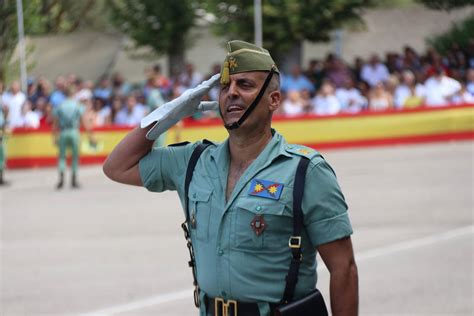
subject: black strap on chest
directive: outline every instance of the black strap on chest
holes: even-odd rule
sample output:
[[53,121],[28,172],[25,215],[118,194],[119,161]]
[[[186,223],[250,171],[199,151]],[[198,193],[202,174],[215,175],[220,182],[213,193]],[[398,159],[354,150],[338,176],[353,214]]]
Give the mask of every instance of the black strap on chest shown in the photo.
[[289,271],[286,277],[286,283],[283,297],[281,303],[286,304],[292,301],[297,283],[300,264],[302,260],[301,241],[301,233],[303,226],[303,221],[302,202],[304,194],[305,180],[307,167],[310,161],[307,157],[301,157],[296,170],[293,193],[293,234],[289,240],[289,244],[292,254]]
[[[289,270],[286,279],[286,283],[283,297],[281,303],[286,304],[292,301],[297,283],[300,264],[302,259],[301,244],[301,235],[303,223],[302,201],[304,194],[304,190],[307,167],[310,161],[307,157],[301,157],[296,170],[293,193],[293,234],[289,240],[289,246],[292,252],[292,257]],[[202,144],[198,145],[193,152],[188,163],[185,180],[185,207],[186,221],[181,226],[184,232],[187,245],[190,255],[189,265],[192,269],[193,281],[195,287],[194,294],[194,300],[195,306],[199,308],[200,304],[199,295],[200,290],[197,282],[197,278],[194,251],[189,230],[189,197],[188,199],[189,188],[193,175],[194,170],[201,155],[204,151],[211,143],[205,139]]]
[[192,244],[191,236],[189,232],[189,200],[188,196],[189,188],[193,175],[194,170],[199,159],[204,150],[212,143],[204,139],[203,143],[199,144],[194,150],[189,160],[186,172],[185,183],[184,197],[185,201],[185,212],[186,220],[182,223],[181,227],[183,230],[190,256],[190,260],[188,263],[189,267],[191,267],[192,271],[194,290],[194,300],[195,306],[199,308],[200,304],[199,293],[200,292],[197,280],[196,267],[194,252]]

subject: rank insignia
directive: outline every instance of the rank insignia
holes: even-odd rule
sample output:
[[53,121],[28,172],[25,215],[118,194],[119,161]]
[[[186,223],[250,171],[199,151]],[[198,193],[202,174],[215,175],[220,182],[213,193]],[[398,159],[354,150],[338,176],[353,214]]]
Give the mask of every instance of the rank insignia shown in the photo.
[[266,227],[266,223],[263,217],[263,215],[256,215],[251,222],[250,226],[251,226],[257,236],[258,236],[264,231]]
[[249,195],[272,199],[279,200],[284,186],[282,183],[278,183],[265,180],[253,179],[250,186]]

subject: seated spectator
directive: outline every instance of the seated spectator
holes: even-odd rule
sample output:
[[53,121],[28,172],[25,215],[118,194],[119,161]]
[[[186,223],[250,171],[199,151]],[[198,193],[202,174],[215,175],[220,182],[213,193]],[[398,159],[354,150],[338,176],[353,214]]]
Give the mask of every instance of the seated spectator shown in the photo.
[[19,119],[19,124],[17,127],[36,129],[40,126],[40,120],[38,115],[36,112],[32,111],[32,104],[30,100],[26,100],[23,105],[21,109],[21,115]]
[[424,105],[425,100],[423,96],[422,96],[418,93],[415,85],[413,85],[409,87],[409,92],[407,96],[405,97],[401,108],[406,109],[411,109],[419,107],[423,105]]
[[441,106],[450,104],[453,100],[452,99],[461,89],[461,84],[456,80],[449,77],[445,74],[444,68],[438,67],[434,75],[427,79],[425,83],[426,95],[426,106]]
[[50,103],[48,101],[46,97],[41,96],[37,99],[34,111],[39,119],[39,126],[40,128],[47,127],[51,127],[53,122],[52,111],[52,107]]
[[329,55],[328,60],[326,64],[327,68],[326,72],[327,76],[327,80],[328,78],[336,88],[342,87],[347,79],[351,76],[351,71],[339,57],[333,55]]
[[105,116],[104,123],[106,125],[112,125],[116,124],[117,116],[117,114],[121,111],[123,107],[123,103],[122,96],[117,95],[112,98],[110,106],[105,106],[102,110]]
[[341,105],[335,94],[334,88],[331,83],[326,81],[322,85],[320,89],[318,94],[313,98],[313,112],[318,115],[333,115],[339,113],[341,109]]
[[126,97],[126,106],[119,111],[115,119],[115,124],[119,125],[130,126],[135,126],[139,125],[141,120],[146,114],[146,110],[145,106],[137,102],[137,97],[133,95]]
[[393,99],[390,93],[386,90],[385,85],[381,82],[380,82],[370,91],[369,96],[369,109],[373,111],[381,111],[391,109],[393,106]]
[[469,93],[474,96],[474,68],[469,68],[466,74],[466,88]]
[[293,65],[291,69],[291,74],[287,75],[283,75],[281,79],[281,89],[283,93],[287,93],[290,91],[296,91],[300,92],[305,89],[309,90],[312,94],[315,90],[314,87],[310,80],[306,76],[302,74],[301,68],[297,65]]
[[375,54],[370,57],[369,63],[367,63],[362,67],[361,74],[361,79],[367,82],[371,87],[375,87],[378,83],[382,82],[383,83],[388,80],[389,76],[389,72],[387,68],[384,64],[380,62],[379,57]]
[[93,94],[94,98],[99,98],[108,101],[112,94],[112,88],[111,88],[109,79],[105,76],[100,77],[99,85],[94,89]]
[[[405,70],[402,74],[402,79],[401,83],[397,87],[394,92],[394,107],[397,109],[401,109],[405,107],[405,103],[408,97],[412,98],[415,96],[419,98],[423,99],[425,93],[423,84],[416,83],[415,79],[415,75],[409,70]],[[412,101],[409,103],[413,103],[413,99]]]
[[422,65],[419,57],[415,50],[411,47],[409,46],[405,46],[404,48],[403,63],[403,68],[411,71],[414,73],[422,70]]
[[193,88],[195,87],[203,81],[203,75],[196,71],[195,70],[194,65],[191,63],[187,63],[184,70],[179,76],[180,83],[185,87],[185,89]]
[[66,79],[62,76],[58,76],[55,83],[55,90],[51,93],[50,98],[50,102],[53,107],[54,108],[58,106],[66,100],[66,93],[65,95],[66,87]]
[[76,84],[77,87],[76,90],[77,91],[74,96],[74,99],[78,101],[85,100],[91,100],[93,96],[92,89],[93,89],[93,85],[92,81],[82,81],[82,79],[77,79]]
[[[214,85],[208,93],[209,100],[212,101],[218,101],[220,92],[220,86],[218,85]],[[211,78],[214,74],[220,73],[221,66],[218,62],[211,67],[211,72],[206,76],[206,80],[207,79]]]
[[154,77],[151,81],[151,86],[149,90],[148,97],[147,95],[146,100],[147,112],[149,113],[151,112],[165,103],[164,99],[161,92],[160,83],[160,78],[158,77]]
[[360,82],[363,81],[360,75],[361,75],[361,71],[364,64],[364,60],[361,57],[357,56],[356,58],[355,56],[353,67],[350,68],[352,75],[356,82]]
[[131,90],[131,86],[126,81],[122,74],[118,72],[115,72],[112,76],[111,81],[112,95],[127,95],[129,94]]
[[308,64],[308,68],[305,73],[306,77],[311,81],[313,85],[315,90],[319,89],[320,86],[325,76],[325,69],[324,65],[321,60],[317,59],[311,59]]
[[301,115],[305,113],[304,104],[301,98],[300,93],[300,92],[294,90],[290,90],[287,94],[287,96],[283,102],[282,104],[284,115],[291,117],[292,116],[296,116]]
[[344,86],[336,89],[335,94],[340,103],[341,107],[341,111],[351,113],[356,113],[367,107],[367,99],[361,94],[359,90],[355,88],[355,82],[351,77],[347,77],[345,81]]
[[[172,91],[171,92],[172,87],[171,82],[162,72],[161,67],[159,64],[157,64],[153,66],[153,70],[152,72],[153,78],[157,78],[158,82],[157,84],[160,90],[162,96],[164,100],[168,100],[170,96]],[[220,67],[219,69],[218,73],[220,71]]]
[[470,93],[468,92],[465,84],[461,84],[461,88],[458,93],[455,94],[452,99],[452,103],[455,104],[470,104],[474,103],[474,96]]

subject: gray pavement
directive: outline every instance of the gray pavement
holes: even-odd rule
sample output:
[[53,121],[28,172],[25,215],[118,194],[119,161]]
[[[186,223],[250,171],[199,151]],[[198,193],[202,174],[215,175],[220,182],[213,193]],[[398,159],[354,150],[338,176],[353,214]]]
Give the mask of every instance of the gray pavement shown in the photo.
[[[13,184],[0,190],[1,237],[0,296],[0,315],[10,316],[25,315],[197,315],[192,303],[191,277],[187,262],[187,251],[179,225],[184,218],[176,194],[172,192],[153,194],[143,189],[112,183],[103,176],[99,166],[81,168],[80,177],[83,188],[75,191],[68,187],[58,193],[53,189],[57,175],[55,169],[11,170],[5,175]],[[446,143],[328,151],[322,153],[335,169],[348,202],[355,233],[353,237],[360,277],[360,315],[473,315],[473,255],[474,251],[473,214],[473,142],[452,142]],[[328,273],[322,265],[318,286],[328,299]]]

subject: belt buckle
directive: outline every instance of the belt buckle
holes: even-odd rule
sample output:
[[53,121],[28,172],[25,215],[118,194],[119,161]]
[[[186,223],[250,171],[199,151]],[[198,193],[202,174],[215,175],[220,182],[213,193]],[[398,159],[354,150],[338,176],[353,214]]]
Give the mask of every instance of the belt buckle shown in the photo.
[[234,310],[233,316],[237,316],[238,315],[237,311],[237,301],[235,300],[228,300],[226,301],[222,298],[215,298],[214,300],[215,304],[214,309],[215,307],[215,316],[219,315],[218,310],[219,312],[219,302],[222,306],[221,311],[222,311],[221,316],[230,316],[229,309],[233,304],[233,312]]

